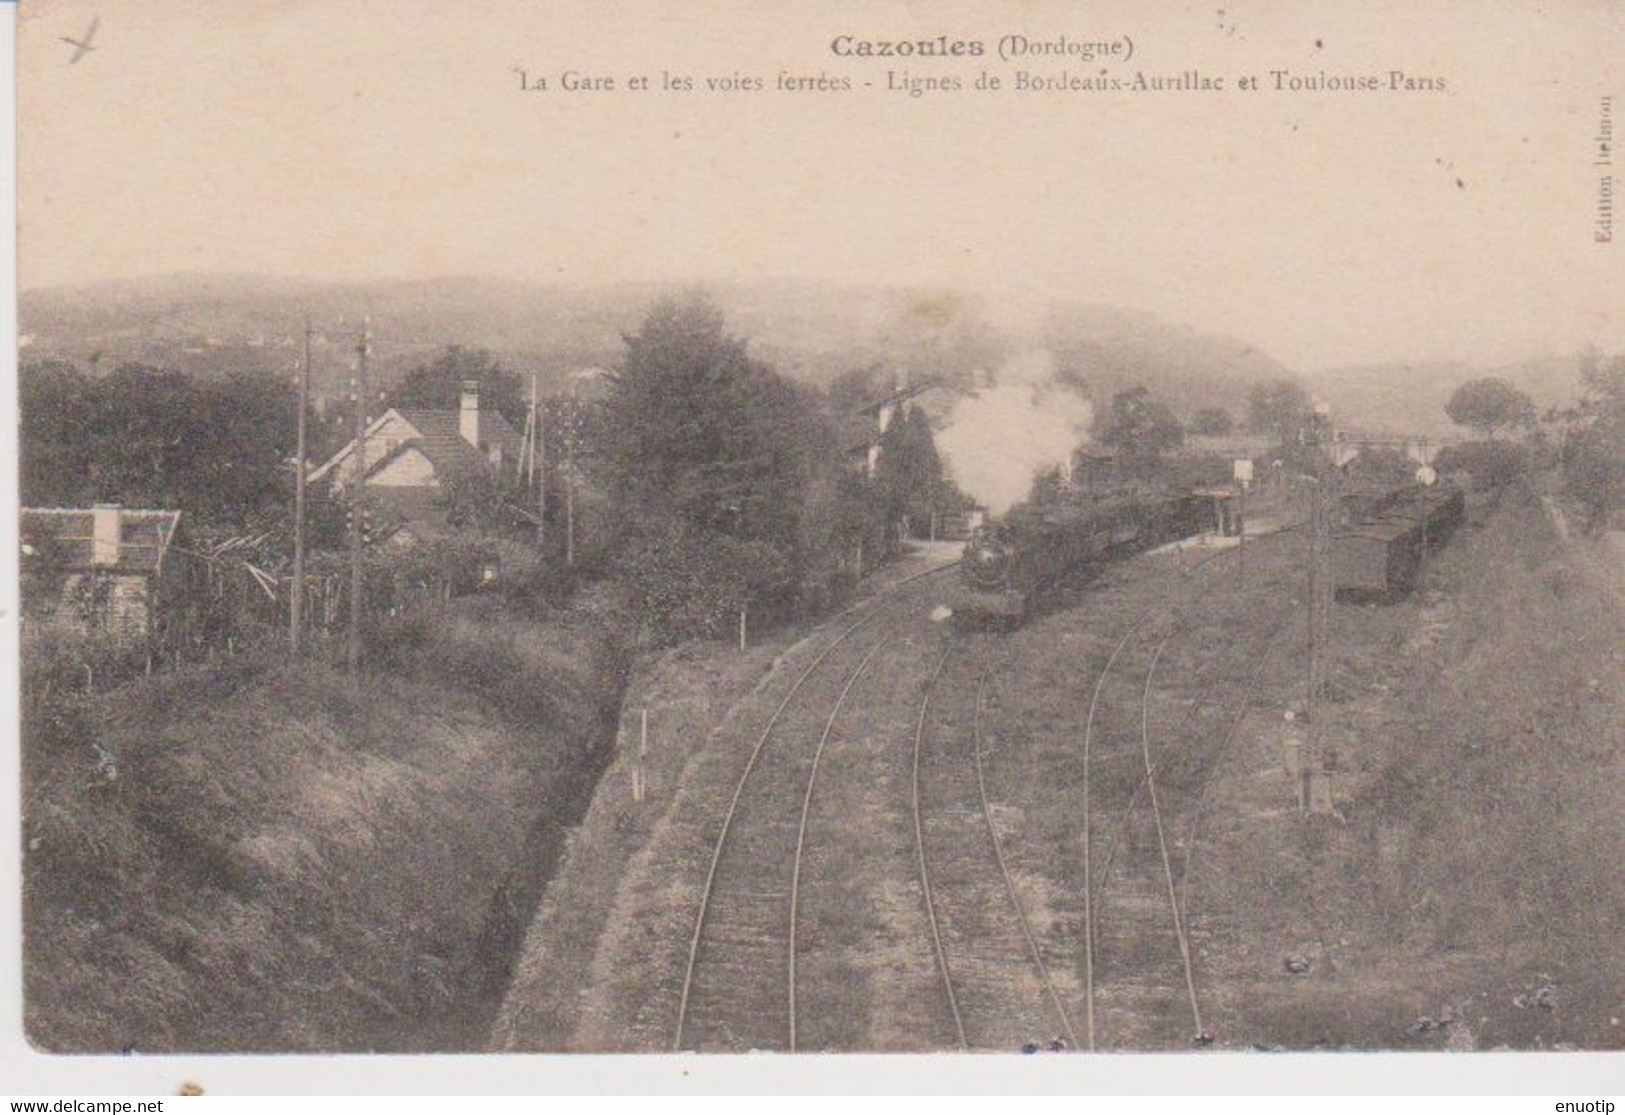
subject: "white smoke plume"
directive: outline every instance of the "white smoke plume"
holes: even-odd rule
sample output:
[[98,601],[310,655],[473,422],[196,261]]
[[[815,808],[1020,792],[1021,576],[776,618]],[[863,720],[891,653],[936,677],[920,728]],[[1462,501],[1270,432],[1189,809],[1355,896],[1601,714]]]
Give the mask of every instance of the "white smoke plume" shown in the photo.
[[1034,350],[1008,359],[976,393],[959,399],[948,416],[946,427],[937,435],[937,445],[956,484],[996,515],[1028,497],[1034,477],[1047,468],[1065,465],[1074,449],[1088,439],[1093,407],[1072,388],[1056,379],[1053,356],[1046,351]]

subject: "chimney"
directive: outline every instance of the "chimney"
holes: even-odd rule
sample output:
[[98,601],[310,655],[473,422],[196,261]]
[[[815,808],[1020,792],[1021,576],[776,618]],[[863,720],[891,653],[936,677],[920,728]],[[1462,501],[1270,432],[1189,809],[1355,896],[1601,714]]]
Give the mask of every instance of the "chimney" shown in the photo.
[[464,381],[462,385],[459,421],[459,433],[463,439],[478,450],[480,444],[479,401],[479,381]]
[[116,566],[119,560],[122,535],[122,509],[120,505],[98,503],[93,506],[92,513],[93,526],[92,539],[92,565],[108,567]]

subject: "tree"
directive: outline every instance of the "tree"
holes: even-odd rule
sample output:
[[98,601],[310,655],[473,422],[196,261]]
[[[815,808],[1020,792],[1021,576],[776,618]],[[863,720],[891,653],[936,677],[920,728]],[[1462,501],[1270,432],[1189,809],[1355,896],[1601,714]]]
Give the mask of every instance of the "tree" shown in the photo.
[[848,370],[837,375],[830,383],[826,390],[833,409],[838,413],[856,411],[888,393],[889,389],[883,382],[882,371],[884,365],[876,364],[860,369]]
[[1474,441],[1443,447],[1434,458],[1432,465],[1440,474],[1464,473],[1469,476],[1474,489],[1484,491],[1499,489],[1512,483],[1525,473],[1527,456],[1522,445],[1508,441]]
[[1221,407],[1209,407],[1198,411],[1193,417],[1190,424],[1190,433],[1201,436],[1226,436],[1234,431],[1234,421],[1229,411]]
[[95,494],[90,486],[88,445],[85,436],[95,404],[95,383],[70,363],[50,360],[21,367],[19,375],[20,444],[19,448],[20,500],[25,506],[81,506],[91,501]]
[[457,410],[461,403],[462,385],[466,382],[479,382],[481,408],[498,411],[512,422],[523,423],[528,407],[528,392],[517,375],[501,366],[489,351],[450,344],[434,361],[414,367],[402,381],[388,392],[387,400],[390,406],[439,410]]
[[816,474],[805,498],[798,542],[805,576],[833,583],[842,570],[854,578],[860,570],[878,564],[887,547],[888,525],[882,504],[871,478],[861,471],[842,467],[835,452],[825,459],[830,463]]
[[1034,505],[1043,505],[1057,502],[1061,497],[1064,484],[1060,466],[1052,466],[1040,470],[1034,475],[1030,488],[1027,503]]
[[1344,471],[1350,476],[1385,482],[1408,481],[1417,470],[1417,464],[1395,449],[1381,446],[1363,448],[1345,467]]
[[1097,418],[1097,438],[1101,443],[1117,449],[1129,463],[1153,460],[1166,451],[1182,444],[1185,430],[1168,406],[1152,396],[1145,386],[1136,386],[1115,393],[1104,416]]
[[[827,438],[825,412],[815,397],[747,354],[745,341],[726,334],[721,313],[701,298],[657,303],[636,334],[626,337],[627,353],[623,367],[613,375],[599,417],[599,466],[626,534],[628,553],[644,553],[679,538],[688,552],[713,555],[728,549],[755,569],[801,569],[800,520],[815,468],[812,448]],[[740,571],[709,559],[691,571],[686,562],[662,575],[658,561],[635,564],[638,575],[660,577],[665,584],[645,586],[655,597],[670,592],[681,598],[714,597]],[[750,593],[781,593],[787,582],[763,573],[740,581]],[[757,545],[736,552],[716,544],[717,537]],[[682,587],[688,578],[699,578],[694,592]]]
[[934,438],[929,417],[919,408],[902,408],[880,438],[880,453],[875,467],[874,488],[888,526],[894,527],[905,521],[912,523],[916,531],[935,514],[948,510],[954,501],[954,490],[947,478]]
[[634,530],[613,561],[636,608],[643,640],[660,645],[693,636],[731,637],[741,612],[761,600],[785,600],[794,578],[787,556],[777,546],[697,528],[677,518],[654,511]]
[[1533,422],[1536,408],[1529,396],[1503,379],[1489,377],[1468,381],[1459,386],[1445,406],[1446,413],[1455,424],[1477,429],[1483,437],[1493,438],[1499,430],[1511,427],[1524,426]]
[[81,374],[68,365],[56,363],[28,367],[22,379],[22,498],[30,504],[67,506],[101,502],[187,511],[206,533],[260,530],[284,521],[292,498],[293,474],[288,462],[294,448],[296,415],[291,392],[275,379],[248,375],[199,383],[183,373],[128,362],[100,380]]
[[1295,442],[1305,414],[1310,410],[1311,402],[1309,395],[1301,386],[1291,380],[1277,379],[1256,383],[1249,390],[1247,400],[1248,425],[1253,432],[1272,435],[1283,445]]
[[745,341],[725,334],[721,314],[702,299],[662,302],[651,311],[638,334],[628,337],[625,367],[613,377],[603,408],[603,456],[613,498],[625,506],[670,509],[691,526],[767,541],[789,550],[793,543],[798,500],[808,478],[807,424],[820,410],[799,388],[747,354]]
[[527,521],[530,509],[524,507],[526,496],[518,479],[505,470],[500,473],[480,463],[447,468],[442,476],[438,500],[451,526],[486,534],[501,533]]
[[1586,509],[1586,528],[1593,533],[1605,527],[1614,511],[1625,505],[1625,357],[1617,356],[1606,362],[1594,351],[1581,358],[1582,395],[1561,451],[1564,491]]

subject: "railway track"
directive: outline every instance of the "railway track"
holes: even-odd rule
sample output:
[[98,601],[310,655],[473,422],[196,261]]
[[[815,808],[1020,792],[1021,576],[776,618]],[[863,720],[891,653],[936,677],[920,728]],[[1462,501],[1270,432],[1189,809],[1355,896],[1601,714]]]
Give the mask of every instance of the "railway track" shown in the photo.
[[[909,775],[915,867],[924,917],[916,936],[928,939],[938,992],[910,995],[909,1022],[925,1048],[1012,1049],[1054,1035],[1077,1047],[1095,1048],[1099,1034],[1110,1032],[1113,1045],[1147,1048],[1187,1045],[1202,1028],[1182,886],[1208,783],[1247,704],[1214,699],[1213,692],[1235,681],[1226,667],[1184,712],[1170,742],[1155,749],[1150,695],[1157,665],[1178,622],[1177,599],[1193,593],[1228,550],[1198,560],[1173,595],[1149,603],[1122,631],[1095,682],[1084,733],[1083,791],[1084,903],[1083,1026],[1054,978],[1068,957],[1051,956],[1028,918],[989,802],[983,726],[991,668],[954,642],[937,658],[918,701]],[[801,955],[805,948],[853,947],[838,917],[825,916],[803,929],[811,814],[827,746],[862,677],[897,632],[879,620],[909,598],[909,588],[950,565],[908,577],[831,637],[800,672],[759,731],[730,799],[714,843],[691,934],[671,1048],[798,1050],[807,1040]],[[1165,765],[1188,725],[1208,705],[1232,725],[1217,743],[1187,749],[1212,755],[1212,763]],[[824,1020],[835,976],[821,969],[814,1006],[824,1047],[841,1048],[843,1029]],[[1129,802],[1114,838],[1092,831],[1093,795]],[[1168,807],[1191,811],[1181,857]],[[1195,781],[1170,784],[1169,775],[1190,765]],[[813,709],[822,728],[790,728]],[[1101,902],[1110,888],[1112,901],[1103,918]]]
[[1015,1049],[1053,1035],[1075,1044],[1073,1025],[1008,865],[986,789],[983,722],[990,669],[962,650],[950,671],[957,647],[943,653],[921,699],[913,752],[912,805],[919,877],[944,997],[953,1019],[953,1033],[961,1049]]
[[[807,820],[819,757],[846,699],[875,654],[892,636],[875,622],[909,599],[911,589],[926,579],[955,567],[947,564],[907,577],[831,638],[799,673],[760,731],[738,779],[714,842],[690,938],[672,1039],[672,1049],[792,1049],[796,1048],[794,932]],[[825,731],[816,743],[786,737],[784,717],[793,704],[830,711],[819,719]]]
[[[1152,697],[1158,664],[1181,626],[1180,609],[1187,592],[1146,605],[1117,638],[1095,682],[1085,723],[1083,796],[1085,1044],[1093,1050],[1107,1037],[1116,1048],[1176,1048],[1207,1044],[1182,884],[1191,840],[1208,786],[1256,692],[1266,654],[1291,611],[1289,607],[1264,638],[1262,653],[1232,644],[1214,649],[1194,696],[1167,734],[1153,729]],[[1125,802],[1115,828],[1100,824],[1098,800]],[[1175,840],[1175,820],[1188,816],[1183,845]],[[1204,567],[1231,552],[1205,558]]]

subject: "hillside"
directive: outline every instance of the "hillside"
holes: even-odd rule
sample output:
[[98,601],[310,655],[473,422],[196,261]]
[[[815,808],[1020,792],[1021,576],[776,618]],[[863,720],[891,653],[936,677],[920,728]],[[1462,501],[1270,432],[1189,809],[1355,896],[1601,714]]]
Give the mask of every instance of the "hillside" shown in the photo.
[[679,286],[638,282],[590,287],[472,277],[415,281],[334,284],[271,277],[180,275],[23,292],[20,307],[24,362],[55,357],[107,371],[125,361],[143,361],[207,378],[245,372],[291,376],[298,365],[304,314],[316,318],[316,393],[334,399],[347,392],[356,329],[363,312],[373,319],[375,381],[382,389],[449,343],[490,349],[511,369],[541,374],[544,390],[562,390],[573,367],[617,365],[623,355],[623,334],[636,330],[651,302],[686,289],[702,290],[724,311],[731,331],[750,339],[754,353],[794,378],[822,386],[855,369],[902,377],[939,376],[951,388],[920,400],[939,420],[958,394],[985,383],[1007,365],[1041,352],[1052,361],[1057,378],[1097,402],[1124,386],[1144,383],[1185,417],[1214,405],[1242,415],[1247,385],[1264,379],[1295,378],[1333,405],[1334,413],[1354,428],[1438,435],[1457,433],[1442,409],[1451,392],[1466,379],[1501,375],[1530,393],[1540,407],[1570,402],[1577,386],[1576,358],[1552,355],[1492,369],[1459,363],[1343,365],[1310,372],[1288,368],[1245,339],[1202,333],[1144,311],[1058,299],[1018,318],[984,297],[957,291],[832,284],[781,279]]
[[[378,382],[385,384],[447,343],[489,348],[512,368],[538,371],[555,385],[571,367],[618,363],[623,333],[636,329],[650,302],[682,288],[637,283],[587,288],[476,278],[361,284],[328,284],[269,278],[193,275],[24,292],[20,306],[25,360],[60,358],[106,370],[124,361],[145,361],[208,377],[245,371],[291,375],[300,357],[300,330],[307,311],[317,317],[317,391],[335,393],[345,389],[353,340],[343,335],[367,312],[373,319]],[[1010,322],[984,298],[957,292],[770,280],[698,285],[725,311],[731,331],[750,338],[755,353],[797,379],[824,385],[843,373],[878,366],[897,375],[939,375],[955,386],[969,387],[976,373],[1033,350],[1052,351],[1060,374],[1096,394],[1132,381],[1190,405],[1236,405],[1246,382],[1290,372],[1241,340],[1206,336],[1139,311],[1058,301],[1034,320]]]
[[620,671],[599,623],[570,622],[548,625],[456,607],[397,626],[381,663],[358,693],[339,672],[314,659],[292,666],[276,651],[150,677],[90,698],[29,684],[25,698],[23,785],[26,1030],[35,1047],[61,1052],[458,1050],[482,1041],[524,924],[605,757],[604,717],[618,706]]

